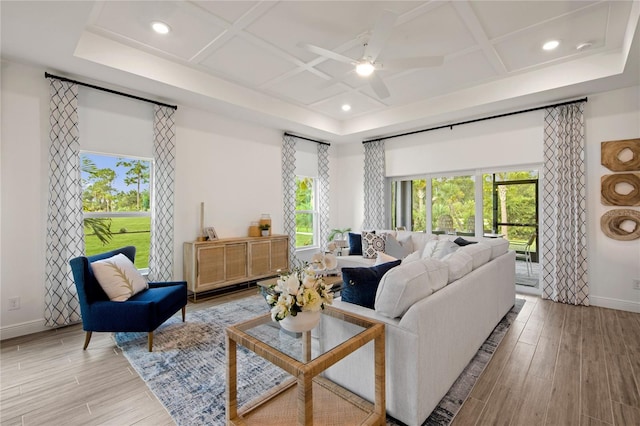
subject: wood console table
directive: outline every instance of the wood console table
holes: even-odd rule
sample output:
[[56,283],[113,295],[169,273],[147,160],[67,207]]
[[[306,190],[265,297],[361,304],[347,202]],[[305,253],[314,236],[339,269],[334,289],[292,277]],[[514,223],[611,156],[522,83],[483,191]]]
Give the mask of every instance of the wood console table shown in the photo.
[[195,301],[198,293],[217,289],[236,284],[258,280],[276,275],[278,270],[287,270],[289,266],[288,261],[288,252],[289,240],[287,235],[273,235],[264,237],[225,238],[211,241],[195,242],[185,242],[183,247],[184,277],[188,284],[188,289],[193,293]]

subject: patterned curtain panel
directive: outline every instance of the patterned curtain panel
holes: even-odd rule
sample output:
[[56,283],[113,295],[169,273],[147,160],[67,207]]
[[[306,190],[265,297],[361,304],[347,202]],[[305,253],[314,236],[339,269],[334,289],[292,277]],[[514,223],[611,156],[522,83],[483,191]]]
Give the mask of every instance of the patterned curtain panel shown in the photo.
[[364,144],[365,153],[364,166],[364,215],[363,230],[378,229],[383,229],[386,223],[385,216],[384,196],[385,192],[385,148],[384,141],[369,142]]
[[585,160],[584,137],[583,103],[579,103],[547,109],[545,114],[544,133],[544,164],[542,205],[543,219],[543,243],[542,252],[544,260],[542,282],[542,297],[558,302],[589,306],[589,291],[587,273]]
[[326,248],[329,231],[330,205],[330,201],[329,170],[329,161],[328,152],[329,146],[324,144],[317,144],[318,156],[318,196],[319,204],[318,208],[319,212],[319,228],[320,248],[322,249]]
[[285,234],[289,236],[289,262],[290,266],[295,265],[296,237],[295,204],[295,198],[296,190],[295,186],[296,146],[295,138],[288,135],[283,135],[282,158],[282,175],[284,226]]
[[45,292],[45,300],[44,317],[46,326],[60,326],[78,322],[81,318],[76,290],[69,264],[70,259],[84,254],[82,195],[80,169],[77,102],[78,88],[76,84],[50,79],[50,125],[49,170],[49,196],[46,243]]
[[174,109],[156,105],[154,109],[154,150],[153,187],[151,225],[151,236],[149,260],[149,281],[170,281],[173,277],[173,239],[174,181],[175,159],[175,130]]

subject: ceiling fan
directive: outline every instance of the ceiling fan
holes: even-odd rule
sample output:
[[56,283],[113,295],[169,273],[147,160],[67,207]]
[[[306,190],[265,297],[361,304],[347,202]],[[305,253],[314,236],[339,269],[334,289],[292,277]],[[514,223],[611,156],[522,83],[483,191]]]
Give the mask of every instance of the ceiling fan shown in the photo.
[[[400,70],[433,67],[442,65],[444,58],[440,56],[434,56],[403,58],[387,61],[383,64],[376,61],[390,35],[398,16],[394,12],[385,10],[372,31],[369,40],[364,43],[364,51],[362,57],[357,60],[327,49],[306,43],[299,43],[298,46],[318,55],[355,66],[348,74],[355,73],[364,78],[368,78],[372,89],[381,100],[390,96],[389,90],[383,80],[376,72],[383,69],[388,70]],[[345,75],[328,81],[323,87],[327,87],[342,81]]]

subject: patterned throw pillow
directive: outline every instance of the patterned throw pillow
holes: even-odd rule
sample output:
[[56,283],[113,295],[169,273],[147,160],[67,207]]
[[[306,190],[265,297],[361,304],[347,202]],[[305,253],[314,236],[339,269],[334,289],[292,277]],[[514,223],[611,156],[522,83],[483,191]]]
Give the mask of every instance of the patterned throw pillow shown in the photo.
[[125,301],[134,295],[148,288],[148,283],[142,276],[131,261],[121,253],[109,258],[97,261],[91,263],[91,268],[98,282],[105,292],[111,301]]
[[384,235],[377,235],[372,232],[366,232],[362,231],[362,255],[364,259],[376,259],[378,250],[379,251],[385,252],[385,240]]

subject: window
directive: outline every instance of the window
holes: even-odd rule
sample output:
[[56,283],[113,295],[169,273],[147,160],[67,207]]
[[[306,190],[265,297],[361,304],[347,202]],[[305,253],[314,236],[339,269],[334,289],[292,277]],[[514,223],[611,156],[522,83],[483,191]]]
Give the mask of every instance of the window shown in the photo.
[[433,233],[456,233],[459,235],[475,235],[475,176],[455,176],[453,177],[440,177],[431,179],[432,189],[432,216],[432,227]]
[[314,178],[310,177],[296,176],[296,248],[301,248],[313,246],[318,246],[316,238],[317,232],[316,188],[315,187],[316,183]]
[[82,152],[80,156],[81,162],[82,195],[84,218],[85,251],[88,256],[128,245],[136,246],[136,255],[135,264],[138,269],[148,269],[151,221],[150,204],[150,180],[152,163],[151,159],[129,158]]

